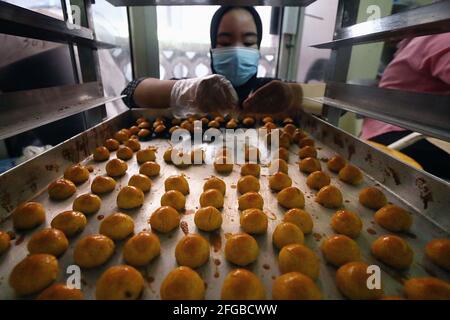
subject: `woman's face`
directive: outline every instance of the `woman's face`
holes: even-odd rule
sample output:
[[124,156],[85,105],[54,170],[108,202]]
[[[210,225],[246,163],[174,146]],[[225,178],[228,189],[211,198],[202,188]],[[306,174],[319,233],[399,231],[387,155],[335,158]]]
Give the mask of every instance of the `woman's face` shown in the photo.
[[229,11],[223,16],[218,29],[217,40],[217,47],[246,47],[257,48],[257,32],[256,25],[252,16],[248,11],[240,8],[236,8]]

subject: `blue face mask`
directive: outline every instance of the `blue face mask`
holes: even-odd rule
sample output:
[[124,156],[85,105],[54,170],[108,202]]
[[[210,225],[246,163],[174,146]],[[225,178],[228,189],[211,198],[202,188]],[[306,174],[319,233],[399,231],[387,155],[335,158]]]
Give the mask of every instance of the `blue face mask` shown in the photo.
[[254,48],[238,47],[225,47],[223,48],[216,48],[211,50],[212,60],[213,67],[216,73],[224,76],[231,82],[234,87],[240,86],[246,83],[252,76],[256,75],[258,68],[258,64],[260,57],[260,51]]

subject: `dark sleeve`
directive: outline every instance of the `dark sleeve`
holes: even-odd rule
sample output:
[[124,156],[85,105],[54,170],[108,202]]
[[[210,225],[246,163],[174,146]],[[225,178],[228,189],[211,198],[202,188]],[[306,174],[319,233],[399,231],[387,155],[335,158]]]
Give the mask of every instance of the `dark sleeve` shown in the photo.
[[125,87],[121,93],[121,95],[125,95],[126,96],[122,98],[125,104],[128,108],[139,108],[139,106],[135,103],[133,98],[134,92],[136,88],[145,78],[140,78],[132,81]]

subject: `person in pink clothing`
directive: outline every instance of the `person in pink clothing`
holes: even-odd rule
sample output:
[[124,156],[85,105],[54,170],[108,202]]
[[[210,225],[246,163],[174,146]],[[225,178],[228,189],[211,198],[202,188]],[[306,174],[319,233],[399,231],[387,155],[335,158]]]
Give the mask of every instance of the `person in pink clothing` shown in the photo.
[[[443,33],[434,35],[424,36],[404,40],[400,42],[394,58],[386,68],[378,86],[383,88],[442,95],[450,95],[450,33]],[[450,178],[450,158],[449,154],[425,140],[422,140],[400,151],[410,156],[420,163],[426,171],[438,176],[448,179]],[[388,145],[411,133],[406,129],[369,118],[364,118],[361,138]]]

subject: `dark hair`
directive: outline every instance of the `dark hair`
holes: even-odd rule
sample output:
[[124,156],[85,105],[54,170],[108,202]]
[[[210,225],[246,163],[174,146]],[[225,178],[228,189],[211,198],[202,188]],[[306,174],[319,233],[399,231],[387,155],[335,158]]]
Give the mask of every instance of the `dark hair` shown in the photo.
[[247,6],[221,6],[215,13],[211,21],[210,30],[210,34],[211,48],[215,48],[217,44],[217,35],[220,23],[224,15],[229,11],[233,9],[240,8],[245,10],[251,14],[255,23],[257,32],[257,44],[259,49],[261,43],[262,37],[262,24],[261,19],[257,11],[253,7]]

